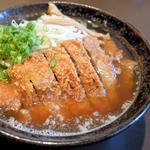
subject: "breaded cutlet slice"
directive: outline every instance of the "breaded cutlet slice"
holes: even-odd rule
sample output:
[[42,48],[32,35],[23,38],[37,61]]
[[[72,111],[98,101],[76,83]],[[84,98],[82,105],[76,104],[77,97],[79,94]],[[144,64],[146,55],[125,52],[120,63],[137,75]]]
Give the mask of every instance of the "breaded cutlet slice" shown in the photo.
[[22,102],[24,106],[25,107],[35,103],[39,102],[39,98],[36,93],[33,86],[31,81],[25,68],[24,64],[15,64],[9,68],[8,72],[9,78],[10,76],[11,83],[15,85],[22,98]]
[[101,48],[99,45],[99,41],[96,39],[92,37],[87,36],[82,39],[82,42],[89,55],[94,66],[98,72],[98,76],[99,75],[101,80],[103,84],[105,89],[106,89],[107,96],[111,97],[109,98],[115,101],[118,100],[118,96],[116,87],[117,81],[116,79],[117,77],[113,63],[112,65],[113,57],[109,57]]
[[107,56],[101,48],[100,48],[98,40],[96,40],[96,39],[92,37],[87,36],[82,39],[82,42],[90,57],[91,57],[91,61],[93,62],[94,66],[96,69],[97,70],[102,82],[103,82],[104,86],[104,87],[106,90],[110,90],[114,89],[115,91],[116,83],[116,75],[114,67],[111,60],[110,60],[109,56]]
[[22,96],[23,100],[23,104],[26,108],[27,107],[33,104],[43,102],[43,101],[56,100],[61,95],[61,91],[59,86],[55,78],[53,73],[50,68],[46,62],[45,58],[42,53],[33,53],[32,55],[26,58],[24,63],[22,64],[15,64],[11,67],[10,67],[8,72],[11,80],[16,86],[17,88],[20,92]]
[[54,50],[47,50],[43,52],[43,53],[47,59],[48,62],[52,60],[51,59],[55,57],[57,59],[57,63],[55,69],[54,67],[53,71],[57,79],[63,93],[65,95],[68,97],[68,96],[73,99],[77,101],[81,101],[85,96],[85,92],[78,76],[74,63],[72,62],[70,57],[64,49],[65,48],[58,48]]
[[28,76],[31,81],[36,92],[40,99],[40,101],[58,100],[58,99],[61,95],[61,90],[59,85],[52,71],[52,70],[48,64],[46,59],[42,53],[40,52],[36,52],[38,53],[34,53],[25,60],[24,64],[27,72],[28,72]]
[[87,53],[83,46],[79,41],[75,40],[73,40],[63,41],[62,45],[71,57],[75,63],[79,74],[83,85],[85,89],[86,93],[88,97],[97,98],[99,98],[105,95],[105,91],[103,87],[103,85],[99,78],[90,61],[90,58]]

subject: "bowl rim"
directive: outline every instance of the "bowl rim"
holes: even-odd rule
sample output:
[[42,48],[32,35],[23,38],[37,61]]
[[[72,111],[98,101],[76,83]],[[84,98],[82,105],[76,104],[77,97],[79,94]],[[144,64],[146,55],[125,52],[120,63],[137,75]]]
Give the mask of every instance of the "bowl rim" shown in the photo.
[[[107,138],[109,138],[123,131],[132,125],[136,122],[147,112],[150,107],[150,95],[149,93],[147,102],[143,105],[142,106],[138,112],[136,112],[134,116],[124,124],[119,126],[119,129],[113,131],[104,137],[105,138],[99,139],[97,136],[97,139],[94,139],[90,141],[78,141],[70,143],[71,142],[60,143],[47,141],[43,141],[33,140],[22,137],[18,135],[14,135],[4,131],[0,130],[0,134],[13,140],[15,140],[24,143],[39,145],[54,146],[56,147],[61,146],[73,146],[89,144],[93,143],[98,142]],[[64,4],[77,6],[81,7],[80,6],[98,11],[103,13],[116,19],[125,24],[141,38],[146,46],[150,51],[150,43],[142,32],[140,31],[133,25],[121,17],[119,16],[114,15],[111,13],[105,10],[88,5],[74,2],[58,1],[52,1],[49,3],[60,4]],[[11,7],[5,10],[0,11],[0,13],[7,11],[9,11],[21,8],[28,7],[35,5],[48,5],[49,2],[34,2],[32,3],[15,7]]]

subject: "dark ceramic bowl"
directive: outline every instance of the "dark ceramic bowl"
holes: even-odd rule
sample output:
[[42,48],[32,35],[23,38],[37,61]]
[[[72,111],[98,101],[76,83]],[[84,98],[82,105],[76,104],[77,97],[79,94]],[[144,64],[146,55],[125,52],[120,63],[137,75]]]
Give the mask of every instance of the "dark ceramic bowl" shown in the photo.
[[[109,32],[116,41],[122,45],[122,49],[126,49],[138,63],[140,70],[139,81],[140,79],[140,85],[132,104],[125,113],[121,115],[118,119],[107,125],[93,129],[87,132],[76,134],[59,136],[53,135],[40,135],[36,133],[31,133],[19,130],[13,128],[1,118],[0,123],[0,131],[1,135],[5,135],[9,138],[28,143],[43,145],[56,146],[80,145],[97,142],[105,139],[119,133],[133,124],[147,111],[150,105],[150,47],[148,43],[137,29],[125,21],[110,14],[100,9],[84,5],[72,3],[60,2],[54,2],[63,13],[70,16],[80,18],[86,22],[89,28],[92,28],[89,22],[93,21],[97,23],[97,27],[94,28],[98,31],[105,32]],[[0,13],[0,24],[8,24],[14,19],[18,21],[25,19],[29,20],[37,18],[43,14],[47,12],[48,4],[46,3],[36,3],[38,4],[33,4],[7,10]]]

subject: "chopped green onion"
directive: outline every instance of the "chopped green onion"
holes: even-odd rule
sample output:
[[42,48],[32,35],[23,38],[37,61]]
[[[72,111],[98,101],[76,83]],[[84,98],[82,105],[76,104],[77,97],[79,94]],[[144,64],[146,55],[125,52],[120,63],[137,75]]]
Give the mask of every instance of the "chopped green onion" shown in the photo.
[[39,46],[44,40],[44,38],[40,39],[39,35],[38,37],[35,28],[35,23],[31,22],[29,22],[26,26],[22,27],[17,24],[15,20],[14,19],[11,23],[11,25],[9,26],[0,25],[0,62],[3,62],[2,66],[0,63],[0,81],[3,80],[8,79],[7,71],[5,71],[8,67],[4,69],[3,67],[5,63],[12,65],[15,63],[21,63],[23,62],[25,57],[31,55],[32,49],[35,46]]
[[8,73],[8,69],[4,69],[0,68],[0,81],[8,81],[9,79]]
[[[49,62],[49,66],[53,69],[56,67],[58,59],[54,56],[54,58],[53,56]],[[55,60],[54,64],[52,66],[52,62]]]

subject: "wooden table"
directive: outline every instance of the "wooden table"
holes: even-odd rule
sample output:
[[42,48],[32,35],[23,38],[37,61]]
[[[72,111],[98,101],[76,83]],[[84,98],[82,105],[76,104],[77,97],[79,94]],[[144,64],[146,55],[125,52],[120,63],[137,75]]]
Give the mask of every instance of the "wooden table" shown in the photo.
[[[68,1],[82,3],[95,6],[102,9],[106,10],[117,16],[119,16],[123,18],[129,22],[134,25],[141,31],[142,31],[145,36],[149,41],[150,39],[150,18],[149,14],[150,8],[150,1],[148,0],[65,0]],[[137,123],[125,131],[118,135],[103,142],[96,144],[83,147],[79,147],[71,148],[68,149],[75,150],[127,150],[150,150],[150,111],[148,111],[145,116],[140,119]],[[46,0],[0,0],[0,11],[4,10],[8,8],[22,5],[27,4],[34,2],[44,1]],[[12,141],[8,141],[8,140],[1,137],[0,138],[0,144],[1,146],[5,145],[5,150],[7,148],[6,147],[17,148],[27,148],[38,149],[42,149],[44,148],[25,144],[16,143]],[[60,150],[64,150],[69,148],[64,148]],[[47,148],[45,147],[45,149],[49,149]]]

